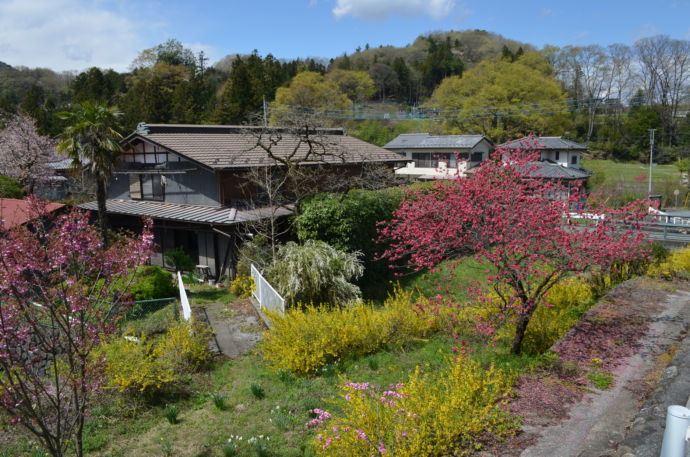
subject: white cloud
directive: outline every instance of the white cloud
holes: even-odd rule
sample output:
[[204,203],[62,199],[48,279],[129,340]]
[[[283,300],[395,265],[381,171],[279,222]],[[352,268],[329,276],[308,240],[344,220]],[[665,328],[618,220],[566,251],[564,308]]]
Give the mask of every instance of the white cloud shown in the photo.
[[345,16],[350,16],[363,19],[372,20],[382,20],[394,15],[405,16],[409,16],[428,15],[434,19],[439,20],[449,15],[455,7],[455,0],[338,0],[333,11],[334,16],[339,19]]
[[136,15],[136,8],[131,8],[127,14],[107,10],[105,1],[79,0],[2,0],[0,4],[0,60],[14,66],[47,67],[56,70],[80,70],[93,66],[125,70],[144,45],[142,38],[133,19]]

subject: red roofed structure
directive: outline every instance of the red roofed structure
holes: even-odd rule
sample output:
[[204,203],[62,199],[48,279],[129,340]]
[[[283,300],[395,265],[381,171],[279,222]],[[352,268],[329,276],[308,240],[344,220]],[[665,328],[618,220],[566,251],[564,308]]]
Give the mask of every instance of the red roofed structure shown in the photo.
[[[0,198],[0,220],[2,220],[2,227],[5,229],[10,229],[22,225],[30,220],[29,209],[29,202],[25,200],[4,198]],[[46,206],[47,211],[52,212],[64,207],[64,204],[56,203],[47,203]]]

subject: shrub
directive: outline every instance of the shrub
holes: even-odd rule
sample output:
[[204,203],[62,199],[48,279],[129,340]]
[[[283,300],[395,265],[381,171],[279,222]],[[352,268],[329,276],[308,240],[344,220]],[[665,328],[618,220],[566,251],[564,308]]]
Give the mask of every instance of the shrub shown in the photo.
[[171,266],[177,271],[183,272],[184,271],[192,271],[195,269],[195,265],[191,257],[184,251],[182,247],[178,247],[169,251],[164,254],[165,262]]
[[316,195],[303,202],[301,214],[297,217],[298,237],[300,241],[317,240],[325,242],[338,249],[347,252],[361,252],[365,268],[363,277],[356,283],[370,296],[376,296],[381,299],[385,298],[385,290],[382,286],[394,276],[387,262],[375,261],[377,257],[385,251],[387,245],[375,241],[379,236],[377,232],[377,223],[391,218],[392,213],[398,206],[403,194],[399,187],[374,191],[360,190],[351,190],[344,194],[325,193]]
[[481,448],[481,440],[489,436],[499,440],[508,437],[518,429],[518,421],[510,416],[503,407],[509,394],[513,378],[493,367],[484,370],[478,362],[465,357],[449,358],[447,367],[434,373],[426,373],[418,367],[405,384],[392,385],[388,388],[378,388],[366,383],[346,383],[343,387],[344,392],[337,406],[342,412],[335,416],[321,410],[314,410],[319,415],[306,425],[318,428],[318,433],[311,443],[317,456],[339,455],[345,457],[388,454],[398,457],[416,457],[446,455],[466,455]]
[[25,194],[24,190],[20,182],[13,178],[4,175],[0,175],[0,198],[7,198],[20,199],[24,198]]
[[175,383],[177,379],[173,368],[167,361],[159,359],[155,355],[154,345],[143,338],[139,343],[122,338],[118,338],[101,346],[98,352],[106,359],[105,369],[106,387],[116,389],[122,393],[152,395]]
[[230,287],[230,292],[237,296],[241,298],[249,298],[256,289],[256,286],[252,277],[244,275],[237,275],[237,277],[231,282]]
[[311,240],[302,245],[290,242],[280,247],[275,261],[266,271],[266,277],[285,299],[288,303],[295,304],[299,302],[310,304],[345,304],[358,298],[360,294],[359,288],[350,282],[360,277],[364,270],[358,253],[347,253],[336,249],[324,242]]
[[666,279],[672,279],[677,277],[682,278],[687,278],[690,274],[690,247],[683,248],[684,249],[670,253],[666,259],[660,262],[651,264],[647,270],[647,275],[654,277],[658,277]]
[[206,367],[211,360],[212,356],[208,347],[208,341],[211,336],[211,332],[208,327],[200,323],[179,322],[169,328],[166,334],[159,339],[155,347],[155,355],[160,359],[165,361],[174,369],[176,373],[188,373],[197,371],[202,368]]
[[178,291],[175,285],[173,276],[169,271],[157,266],[145,266],[140,268],[132,285],[129,290],[132,294],[135,300],[149,300],[163,298],[173,297],[177,296]]
[[428,336],[441,328],[437,317],[424,313],[420,313],[412,299],[412,293],[397,288],[380,309],[360,302],[347,308],[333,309],[309,306],[303,309],[289,309],[284,316],[267,313],[272,322],[271,330],[265,333],[259,347],[265,360],[269,361],[276,370],[284,369],[297,374],[313,374],[320,368],[341,358],[348,357],[355,357],[376,352],[386,346],[402,346],[416,339]]
[[150,341],[141,335],[138,342],[123,338],[117,338],[100,346],[98,354],[106,360],[105,367],[106,387],[116,389],[122,393],[139,394],[150,397],[159,393],[163,390],[181,382],[184,375],[198,370],[206,366],[211,359],[208,347],[209,330],[200,324],[178,323],[168,329],[167,333],[154,340]]
[[271,251],[271,246],[268,238],[264,235],[260,234],[255,236],[252,240],[244,242],[240,248],[238,254],[237,275],[250,276],[251,273],[250,268],[252,264],[262,272],[273,261],[273,255]]

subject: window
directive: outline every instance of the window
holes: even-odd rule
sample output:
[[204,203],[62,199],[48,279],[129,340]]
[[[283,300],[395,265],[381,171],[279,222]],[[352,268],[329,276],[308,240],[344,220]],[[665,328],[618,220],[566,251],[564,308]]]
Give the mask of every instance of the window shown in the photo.
[[162,176],[159,174],[130,174],[130,198],[140,200],[145,200],[164,201],[164,185]]
[[578,161],[577,155],[573,155],[571,158],[571,164],[573,165],[577,165]]
[[560,158],[560,151],[556,151],[555,154],[555,159],[557,162]]
[[454,153],[412,153],[412,158],[416,167],[427,168],[436,168],[439,166],[439,162],[445,162],[447,167],[452,168],[457,168],[457,161]]
[[471,162],[481,162],[483,159],[483,153],[481,152],[473,152],[471,155]]

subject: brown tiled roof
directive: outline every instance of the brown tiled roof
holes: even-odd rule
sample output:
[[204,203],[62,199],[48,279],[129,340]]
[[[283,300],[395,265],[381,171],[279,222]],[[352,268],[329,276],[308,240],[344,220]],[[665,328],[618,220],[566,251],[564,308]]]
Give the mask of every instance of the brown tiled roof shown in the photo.
[[279,157],[286,157],[297,148],[296,157],[308,163],[325,163],[400,162],[404,160],[400,155],[345,134],[342,129],[323,129],[313,132],[310,137],[313,141],[313,151],[305,161],[310,147],[305,141],[299,142],[302,137],[291,133],[284,129],[268,129],[252,127],[179,125],[152,124],[144,126],[125,139],[129,142],[145,139],[214,169],[241,168],[274,164],[266,151],[257,145],[259,140],[264,145],[271,148],[272,153]]

